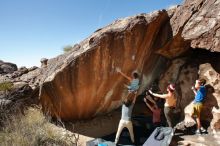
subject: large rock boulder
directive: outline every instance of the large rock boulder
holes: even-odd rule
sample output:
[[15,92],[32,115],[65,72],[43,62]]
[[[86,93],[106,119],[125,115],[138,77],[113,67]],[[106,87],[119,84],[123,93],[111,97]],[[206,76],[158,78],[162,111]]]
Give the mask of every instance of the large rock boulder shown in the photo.
[[142,84],[140,92],[144,90],[147,85],[153,80],[158,77],[165,67],[166,59],[154,53],[158,50],[170,39],[171,30],[169,25],[169,19],[171,14],[168,14],[167,11],[159,11],[149,14],[143,14],[118,20],[106,27],[96,31],[95,33],[75,47],[74,46],[73,51],[57,57],[48,61],[47,69],[46,67],[40,92],[40,99],[45,111],[49,110],[53,115],[58,116],[66,120],[75,119],[83,119],[92,117],[98,114],[103,114],[121,106],[121,99],[129,94],[124,91],[124,84],[126,80],[116,72],[116,68],[120,68],[126,75],[131,75],[132,71],[136,70],[140,73],[142,80]]
[[189,0],[185,0],[182,6],[178,7],[175,13],[171,19],[171,25],[173,30],[173,34],[175,35],[181,32],[182,37],[186,40],[190,41],[191,47],[194,48],[203,48],[212,51],[220,52],[220,1],[218,0],[195,0],[193,1]]
[[[42,68],[42,77],[40,80],[41,85],[40,90],[40,100],[45,112],[49,111],[54,116],[59,117],[65,120],[83,119],[90,118],[99,114],[103,114],[113,110],[121,105],[121,99],[129,94],[124,91],[123,85],[125,81],[120,75],[116,73],[116,68],[120,68],[125,74],[130,75],[135,69],[141,74],[141,86],[139,93],[143,92],[154,80],[159,78],[164,71],[170,64],[170,60],[178,57],[193,48],[207,49],[214,51],[219,51],[219,10],[220,4],[218,0],[209,0],[211,1],[200,0],[192,1],[186,0],[182,6],[178,6],[168,10],[157,11],[149,14],[143,14],[118,20],[107,26],[98,30],[88,38],[73,47],[72,51],[68,52],[53,59],[49,59],[46,67]],[[185,88],[189,85],[183,77],[182,81],[179,81],[180,87],[178,92],[180,96],[184,96],[182,102],[181,108],[184,108],[194,96],[188,96],[189,92]],[[184,71],[191,85],[197,77],[197,68],[188,66],[189,68]],[[179,72],[172,77],[178,82],[179,77]],[[174,69],[179,69],[182,64],[178,64]],[[209,27],[204,27],[207,23]],[[209,17],[213,13],[213,17]],[[185,92],[183,95],[181,92]]]
[[17,70],[17,65],[12,63],[6,62],[2,62],[4,61],[0,60],[0,75],[7,74],[8,73],[12,73]]
[[1,121],[3,121],[5,117],[10,116],[10,114],[16,114],[16,112],[23,111],[24,108],[32,104],[38,104],[39,102],[38,98],[39,92],[39,80],[41,72],[41,69],[40,69],[36,67],[26,68],[27,67],[22,67],[17,70],[3,75],[0,75],[0,108],[1,112],[0,117]]

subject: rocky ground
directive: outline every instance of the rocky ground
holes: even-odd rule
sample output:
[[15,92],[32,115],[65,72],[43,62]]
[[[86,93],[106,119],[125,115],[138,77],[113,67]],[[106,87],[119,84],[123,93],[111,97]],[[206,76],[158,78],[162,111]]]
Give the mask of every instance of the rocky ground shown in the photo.
[[218,133],[216,134],[197,135],[184,135],[178,136],[178,135],[173,137],[173,143],[172,141],[171,146],[178,146],[176,145],[181,146],[219,146],[220,144],[220,133]]

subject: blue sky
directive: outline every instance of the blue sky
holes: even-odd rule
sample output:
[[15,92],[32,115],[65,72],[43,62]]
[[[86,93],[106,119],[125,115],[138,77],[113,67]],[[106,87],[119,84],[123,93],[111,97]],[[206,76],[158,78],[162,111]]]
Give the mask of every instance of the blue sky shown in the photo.
[[105,26],[117,19],[142,13],[148,13],[152,11],[167,8],[172,5],[181,4],[183,0],[0,0],[0,60],[16,63],[18,67],[23,66],[31,67],[32,66],[40,66],[40,59],[44,57],[51,58],[63,53],[62,48],[67,45],[74,45],[90,35],[97,29]]

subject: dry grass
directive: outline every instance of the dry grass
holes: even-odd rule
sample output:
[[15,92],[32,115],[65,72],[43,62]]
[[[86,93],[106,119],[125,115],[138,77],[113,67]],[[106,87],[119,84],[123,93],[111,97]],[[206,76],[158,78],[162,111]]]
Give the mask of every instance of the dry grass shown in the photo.
[[43,114],[40,109],[41,108],[30,108],[24,112],[24,115],[20,114],[11,116],[7,116],[7,118],[4,118],[3,124],[4,123],[3,127],[0,132],[0,145],[9,146],[59,146],[57,145],[67,146],[72,145],[70,146],[77,145],[77,143],[78,139],[76,135],[68,131],[61,127],[58,127],[50,123],[50,118],[43,115]]
[[0,83],[0,91],[8,91],[12,89],[13,87],[13,83],[9,82],[4,82]]

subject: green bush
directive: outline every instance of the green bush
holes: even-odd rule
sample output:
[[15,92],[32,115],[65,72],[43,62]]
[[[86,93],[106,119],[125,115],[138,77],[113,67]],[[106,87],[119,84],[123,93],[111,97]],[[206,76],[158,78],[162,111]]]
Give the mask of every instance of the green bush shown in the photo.
[[0,84],[0,91],[4,91],[5,92],[11,90],[13,87],[13,83],[9,82],[3,82],[1,83]]
[[68,52],[72,50],[73,47],[70,45],[68,45],[64,47],[63,50],[64,52]]

